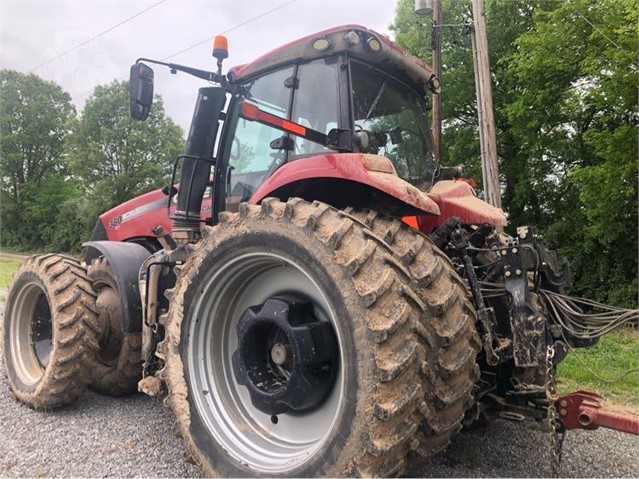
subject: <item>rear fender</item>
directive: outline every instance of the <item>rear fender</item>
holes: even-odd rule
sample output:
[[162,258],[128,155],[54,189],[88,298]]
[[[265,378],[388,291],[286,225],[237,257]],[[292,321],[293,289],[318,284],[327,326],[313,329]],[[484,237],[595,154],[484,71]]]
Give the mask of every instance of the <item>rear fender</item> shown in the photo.
[[123,324],[123,330],[125,334],[138,334],[142,332],[142,307],[138,281],[140,267],[150,255],[149,251],[139,244],[110,241],[91,241],[83,244],[87,249],[84,260],[88,263],[92,260],[102,256],[106,258],[115,275],[117,285],[120,295],[121,306],[124,313]]
[[507,219],[502,210],[493,206],[478,198],[472,186],[464,180],[441,180],[436,183],[426,195],[438,205],[441,212],[440,217],[426,217],[420,219],[420,229],[427,234],[451,217],[455,216],[460,218],[465,224],[478,225],[484,223],[490,223],[498,227],[506,227]]
[[[257,189],[251,198],[251,202],[258,203],[266,197],[273,196],[283,199],[293,196],[299,196],[309,200],[321,200],[337,207],[357,206],[349,202],[349,196],[356,197],[366,196],[379,199],[386,202],[398,213],[406,214],[439,215],[439,207],[435,202],[413,185],[398,177],[391,160],[382,156],[356,153],[319,155],[290,162],[281,167]],[[374,203],[367,207],[378,207]]]

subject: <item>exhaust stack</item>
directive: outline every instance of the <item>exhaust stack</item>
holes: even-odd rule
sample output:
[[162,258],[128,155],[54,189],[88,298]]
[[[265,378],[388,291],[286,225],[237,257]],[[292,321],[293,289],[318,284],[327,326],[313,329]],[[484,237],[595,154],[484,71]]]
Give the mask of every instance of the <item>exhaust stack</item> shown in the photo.
[[188,137],[180,177],[176,211],[173,220],[173,237],[180,243],[188,243],[198,241],[200,237],[201,209],[201,204],[210,176],[213,159],[213,151],[219,127],[220,115],[226,103],[226,90],[221,87],[206,87],[199,89],[198,96]]

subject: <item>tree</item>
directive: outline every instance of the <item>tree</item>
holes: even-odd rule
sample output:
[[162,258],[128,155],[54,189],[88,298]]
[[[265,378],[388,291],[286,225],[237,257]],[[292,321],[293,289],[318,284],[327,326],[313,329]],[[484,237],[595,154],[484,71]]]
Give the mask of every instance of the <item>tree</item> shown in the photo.
[[[26,74],[2,69],[0,73],[0,155],[1,189],[0,208],[2,227],[1,241],[3,246],[19,246],[29,248],[37,248],[43,246],[42,233],[51,230],[55,224],[55,204],[67,199],[70,190],[65,180],[66,169],[63,154],[64,142],[70,120],[76,116],[69,94],[54,83],[46,81],[32,74]],[[54,186],[51,182],[54,177],[58,179]],[[46,214],[47,208],[54,210]]]
[[184,143],[181,129],[165,114],[161,98],[156,96],[155,103],[147,120],[143,122],[132,119],[129,113],[128,82],[116,81],[106,86],[98,86],[87,102],[80,119],[75,122],[67,143],[67,149],[71,168],[93,206],[89,208],[94,221],[98,214],[149,190],[166,184],[175,158],[184,151]]
[[[482,192],[480,150],[471,43],[467,28],[472,19],[471,1],[443,0],[442,5],[442,31],[442,163],[449,165],[464,164],[466,174],[477,179]],[[509,208],[517,210],[517,203],[513,199],[517,178],[509,172],[511,164],[522,165],[526,158],[519,158],[520,150],[509,134],[509,123],[503,112],[509,98],[509,87],[503,83],[505,66],[498,60],[515,52],[514,39],[532,27],[531,2],[513,0],[488,2],[487,24],[489,39],[489,46],[499,157],[505,201]],[[426,20],[414,14],[411,0],[399,0],[395,21],[391,28],[396,32],[396,40],[413,54],[429,61],[431,53],[431,19]],[[503,157],[508,157],[509,165],[504,164]]]
[[[572,292],[621,305],[637,305],[637,24],[637,3],[633,0],[620,0],[553,2],[534,0],[488,0],[486,4],[488,32],[503,199],[510,223],[510,231],[522,224],[538,225],[552,245],[569,258],[574,275]],[[457,28],[443,27],[443,160],[449,164],[465,163],[470,174],[480,179],[479,155],[472,58],[467,39]],[[397,40],[413,53],[427,60],[430,55],[430,27],[413,13],[412,0],[399,0],[394,27]],[[443,0],[444,24],[458,24],[470,15],[470,1]]]
[[[577,293],[604,301],[631,306],[637,303],[637,235],[637,126],[639,122],[637,111],[637,68],[639,12],[637,3],[632,0],[590,2],[586,0],[575,0],[569,3],[562,2],[549,9],[534,12],[535,29],[516,40],[520,51],[510,59],[510,69],[520,88],[520,99],[509,111],[513,123],[522,137],[531,135],[523,131],[532,124],[539,133],[537,141],[554,160],[555,170],[550,173],[562,178],[563,195],[557,203],[568,205],[549,227],[551,238],[560,242],[564,251],[571,257]],[[541,110],[554,120],[552,124],[540,115]],[[552,142],[544,138],[543,132],[551,133]]]

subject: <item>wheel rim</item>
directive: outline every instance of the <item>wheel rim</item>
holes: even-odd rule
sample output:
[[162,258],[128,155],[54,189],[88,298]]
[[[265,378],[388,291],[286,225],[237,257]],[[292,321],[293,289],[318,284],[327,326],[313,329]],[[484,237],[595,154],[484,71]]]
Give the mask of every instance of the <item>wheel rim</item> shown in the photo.
[[14,368],[20,380],[27,385],[33,385],[41,379],[48,364],[52,349],[52,341],[53,335],[51,314],[48,300],[45,292],[39,284],[33,283],[27,283],[17,292],[11,309],[9,313],[10,345],[10,354]]
[[339,364],[345,364],[339,325],[332,309],[321,289],[306,270],[284,257],[270,253],[246,253],[235,258],[205,280],[200,289],[201,293],[194,305],[187,349],[188,374],[192,388],[193,401],[208,431],[234,460],[267,474],[288,471],[309,461],[329,438],[343,406],[345,382],[341,366],[338,371],[332,391],[322,404],[313,410],[297,413],[284,413],[274,417],[260,411],[252,405],[247,388],[237,383],[233,370],[232,356],[237,347],[236,323],[247,308],[264,303],[269,298],[283,294],[293,294],[304,297],[311,302],[315,316],[331,323],[336,333],[339,352]]

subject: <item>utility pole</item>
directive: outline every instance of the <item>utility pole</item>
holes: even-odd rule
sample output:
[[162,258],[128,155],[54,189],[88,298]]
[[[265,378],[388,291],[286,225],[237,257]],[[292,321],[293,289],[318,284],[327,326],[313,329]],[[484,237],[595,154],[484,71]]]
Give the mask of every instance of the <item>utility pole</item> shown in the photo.
[[[441,29],[442,11],[441,0],[415,0],[415,14],[422,16],[428,16],[432,15],[432,25],[431,46],[432,54],[431,61],[434,74],[441,85],[442,68],[441,70]],[[431,124],[433,143],[433,152],[437,160],[441,162],[441,109],[442,101],[441,97],[442,93],[440,88],[439,93],[433,93],[432,98],[432,124]]]
[[489,65],[488,45],[486,27],[484,0],[472,0],[473,16],[473,27],[471,31],[471,40],[472,44],[479,123],[481,156],[484,188],[487,202],[498,208],[502,208],[498,167],[495,126],[492,96],[492,90]]
[[[437,78],[441,86],[442,76],[441,53],[441,35],[442,11],[441,0],[433,0],[432,5],[433,18],[432,19],[432,67]],[[432,94],[432,124],[433,148],[436,159],[441,162],[441,130],[442,126],[441,117],[442,95],[441,88],[439,94]]]

